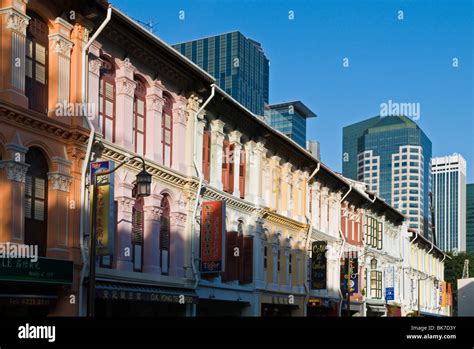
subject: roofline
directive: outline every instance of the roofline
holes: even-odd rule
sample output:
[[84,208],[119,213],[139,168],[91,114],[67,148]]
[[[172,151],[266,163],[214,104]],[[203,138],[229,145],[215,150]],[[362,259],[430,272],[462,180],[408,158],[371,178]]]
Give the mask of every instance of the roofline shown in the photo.
[[296,108],[300,110],[303,117],[308,118],[318,117],[317,116],[317,114],[307,107],[304,103],[299,100],[295,100],[295,101],[279,103],[277,104],[272,104],[268,105],[269,110],[270,109],[274,109],[288,106],[292,105]]
[[133,27],[152,40],[162,48],[166,50],[191,68],[193,70],[204,79],[208,81],[211,84],[216,82],[215,78],[189,59],[174,48],[162,40],[157,36],[148,31],[124,13],[112,5],[110,5],[114,14],[115,14],[120,18],[125,21]]
[[433,248],[444,256],[449,259],[453,259],[438,247],[434,244],[434,242],[430,241],[423,236],[423,235],[418,232],[414,231],[410,232],[413,234],[416,234],[417,238],[416,240],[420,240],[420,239],[428,245],[432,246],[431,245],[433,244]]

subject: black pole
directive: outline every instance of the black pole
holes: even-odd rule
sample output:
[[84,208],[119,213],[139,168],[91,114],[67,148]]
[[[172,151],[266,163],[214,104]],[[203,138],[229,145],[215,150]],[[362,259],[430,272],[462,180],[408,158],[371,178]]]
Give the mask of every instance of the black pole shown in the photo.
[[97,182],[97,176],[95,173],[93,176],[93,183],[92,208],[92,216],[90,224],[91,226],[89,240],[90,238],[90,261],[89,286],[88,309],[88,317],[94,317],[95,313],[95,292],[96,256],[96,245],[95,241],[96,235],[97,204],[97,197],[98,193]]
[[350,288],[349,283],[351,279],[350,266],[350,258],[348,258],[347,263],[347,300],[346,299],[347,305],[347,316],[349,317],[351,316],[350,309]]
[[107,176],[113,173],[121,167],[130,161],[135,159],[139,159],[142,163],[143,170],[146,171],[146,166],[145,161],[142,157],[138,156],[134,156],[127,160],[123,162],[112,170],[98,172],[93,174],[93,185],[92,206],[91,210],[92,210],[90,225],[90,237],[89,235],[90,243],[90,260],[89,264],[90,269],[89,274],[89,286],[88,309],[88,316],[92,318],[95,314],[95,286],[96,264],[96,230],[97,208],[97,204],[98,186],[97,182],[99,176]]

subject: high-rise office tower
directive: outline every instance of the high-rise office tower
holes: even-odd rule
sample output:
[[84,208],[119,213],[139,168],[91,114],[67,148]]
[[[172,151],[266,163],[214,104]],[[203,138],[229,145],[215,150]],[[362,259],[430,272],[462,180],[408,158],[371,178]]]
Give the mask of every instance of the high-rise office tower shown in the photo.
[[410,227],[420,232],[428,239],[432,239],[431,219],[429,204],[429,195],[431,188],[431,165],[432,145],[430,140],[414,121],[404,116],[389,116],[383,117],[377,116],[348,126],[343,128],[343,176],[365,182],[369,191],[375,193],[396,208],[406,216]]
[[447,156],[432,158],[432,168],[433,184],[432,188],[435,219],[434,223],[436,235],[436,242],[439,248],[445,252],[466,250],[466,161],[459,153]]
[[467,184],[466,193],[466,251],[474,254],[474,183],[470,183],[472,184]]
[[289,102],[271,105],[267,105],[265,109],[265,119],[267,123],[274,128],[287,136],[304,148],[306,148],[306,139],[307,119],[309,118],[316,117],[316,114],[300,101],[292,101],[294,102]]
[[217,85],[252,112],[258,115],[263,115],[265,106],[269,100],[269,62],[260,43],[246,37],[238,31],[227,33],[173,45],[173,47],[216,78]]

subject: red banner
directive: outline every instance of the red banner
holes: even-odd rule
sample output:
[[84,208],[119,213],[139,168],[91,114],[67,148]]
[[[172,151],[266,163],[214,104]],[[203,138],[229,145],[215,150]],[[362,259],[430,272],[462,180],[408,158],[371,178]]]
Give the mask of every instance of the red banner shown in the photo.
[[201,232],[201,272],[206,273],[215,273],[224,271],[224,259],[225,221],[225,202],[221,201],[216,201],[212,202],[203,202],[202,207]]
[[448,286],[447,291],[447,304],[448,306],[452,306],[452,285],[453,284],[449,283],[446,285]]

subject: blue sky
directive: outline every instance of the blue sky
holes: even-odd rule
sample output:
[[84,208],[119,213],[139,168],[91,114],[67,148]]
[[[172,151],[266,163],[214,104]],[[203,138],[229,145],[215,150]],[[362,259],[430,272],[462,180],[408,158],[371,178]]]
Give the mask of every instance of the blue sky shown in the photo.
[[[152,20],[157,24],[153,32],[170,44],[236,30],[261,43],[270,62],[270,104],[299,99],[319,115],[308,122],[308,138],[320,140],[322,161],[337,171],[341,171],[342,127],[379,114],[381,102],[420,103],[421,114],[418,123],[433,142],[433,156],[461,153],[468,161],[468,182],[474,182],[474,101],[473,78],[474,16],[472,0],[359,0],[355,1],[339,0],[167,0],[110,0],[113,4],[134,18],[146,22]],[[349,58],[349,67],[343,67],[343,58]],[[458,58],[458,68],[452,66],[453,58]],[[180,10],[184,10],[184,21],[179,18]],[[294,19],[289,20],[289,11],[293,11]],[[403,20],[398,19],[399,11],[403,11]]]

